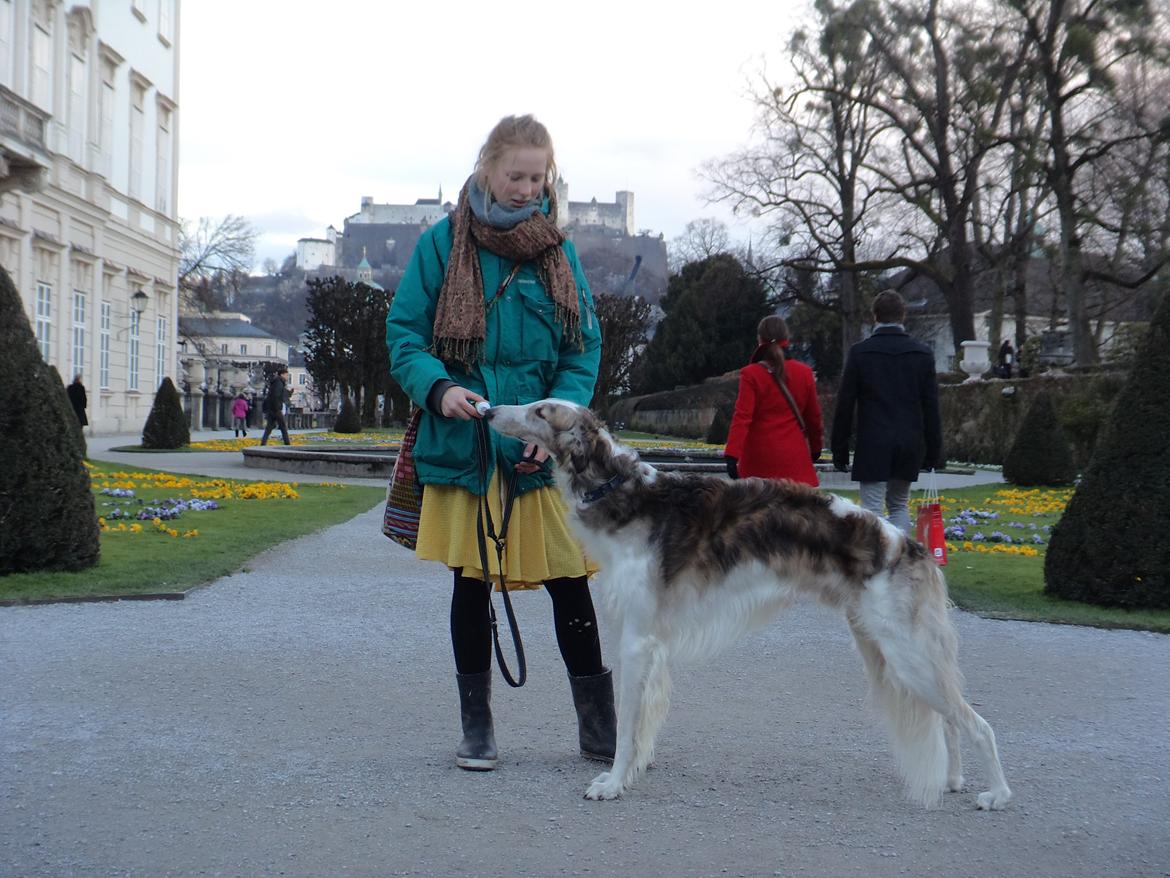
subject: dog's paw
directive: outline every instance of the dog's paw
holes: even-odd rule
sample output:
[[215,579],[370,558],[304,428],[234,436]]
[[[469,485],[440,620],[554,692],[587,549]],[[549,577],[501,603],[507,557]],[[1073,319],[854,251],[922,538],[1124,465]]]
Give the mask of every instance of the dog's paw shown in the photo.
[[998,790],[991,790],[980,793],[977,798],[977,808],[981,810],[1000,810],[1004,808],[1012,798],[1012,793],[1006,786]]
[[610,800],[619,797],[623,791],[623,787],[618,778],[611,772],[605,772],[595,777],[584,794],[585,798],[593,800]]
[[956,778],[949,778],[947,782],[946,789],[947,792],[961,792],[965,786],[965,779],[961,774]]

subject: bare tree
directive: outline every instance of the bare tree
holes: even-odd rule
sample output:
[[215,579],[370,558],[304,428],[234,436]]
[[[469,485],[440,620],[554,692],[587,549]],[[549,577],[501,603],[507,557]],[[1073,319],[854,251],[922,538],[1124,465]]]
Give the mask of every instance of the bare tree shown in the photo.
[[708,218],[701,218],[687,223],[683,234],[673,239],[668,248],[669,271],[673,274],[678,274],[686,263],[699,262],[712,256],[730,252],[731,248],[729,233],[726,224],[719,220]]
[[652,317],[652,307],[644,298],[613,293],[600,293],[595,298],[596,313],[601,328],[603,341],[600,365],[592,406],[604,417],[611,401],[629,391],[632,375],[639,356],[646,343]]
[[1147,0],[1005,0],[1027,41],[1029,63],[1040,72],[1043,88],[1038,95],[1047,121],[1045,171],[1053,195],[1060,227],[1058,247],[1062,287],[1066,298],[1074,361],[1084,365],[1098,360],[1086,302],[1085,269],[1082,251],[1085,219],[1089,214],[1078,186],[1078,175],[1122,145],[1152,138],[1156,131],[1124,129],[1118,133],[1115,94],[1118,74],[1127,59],[1153,55],[1160,30],[1154,4]]
[[773,284],[800,297],[801,287],[782,282],[790,269],[838,274],[837,300],[801,299],[816,307],[829,308],[841,314],[844,349],[859,339],[863,317],[858,281],[858,252],[873,222],[877,177],[866,168],[890,123],[872,109],[884,70],[862,25],[863,3],[839,7],[819,2],[815,30],[798,29],[789,41],[788,51],[795,80],[790,88],[764,81],[753,97],[757,107],[756,141],[736,154],[707,164],[703,174],[713,185],[712,198],[762,216],[772,216],[774,254],[762,260],[761,269],[774,275]]
[[248,220],[240,216],[228,215],[218,220],[208,217],[200,217],[193,230],[186,221],[180,226],[180,261],[178,282],[184,305],[202,310],[209,310],[215,286],[249,275],[253,266],[257,232]]

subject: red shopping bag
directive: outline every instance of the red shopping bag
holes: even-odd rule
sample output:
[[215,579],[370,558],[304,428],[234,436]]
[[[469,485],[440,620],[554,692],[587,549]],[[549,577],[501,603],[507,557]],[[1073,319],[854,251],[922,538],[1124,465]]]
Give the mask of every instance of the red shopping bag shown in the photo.
[[933,469],[928,478],[924,501],[918,506],[917,523],[917,537],[938,565],[944,567],[947,563],[947,548],[945,538],[945,526]]

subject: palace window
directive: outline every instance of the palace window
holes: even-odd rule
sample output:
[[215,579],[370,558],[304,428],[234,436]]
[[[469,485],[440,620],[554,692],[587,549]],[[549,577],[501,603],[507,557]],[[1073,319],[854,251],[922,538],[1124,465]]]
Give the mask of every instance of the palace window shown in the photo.
[[86,322],[87,296],[85,292],[74,290],[73,299],[72,346],[71,375],[81,374],[85,373],[86,351]]
[[50,363],[51,347],[52,293],[51,285],[38,281],[36,287],[36,335],[39,350],[46,363]]
[[103,300],[100,304],[99,350],[99,385],[101,389],[108,389],[110,385],[110,358],[111,336],[111,304]]
[[130,315],[129,350],[129,372],[128,389],[134,391],[140,390],[140,344],[141,316],[138,312],[131,310]]

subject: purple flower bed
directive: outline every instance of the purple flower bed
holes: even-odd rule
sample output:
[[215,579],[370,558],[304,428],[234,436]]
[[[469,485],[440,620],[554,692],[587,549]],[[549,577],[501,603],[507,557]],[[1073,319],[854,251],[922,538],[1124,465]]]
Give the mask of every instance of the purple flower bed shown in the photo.
[[220,508],[214,500],[169,498],[159,501],[153,501],[149,506],[139,499],[138,504],[144,504],[140,510],[126,510],[116,507],[104,516],[108,520],[129,520],[134,519],[148,521],[157,518],[161,520],[172,520],[180,518],[185,511],[208,511]]

